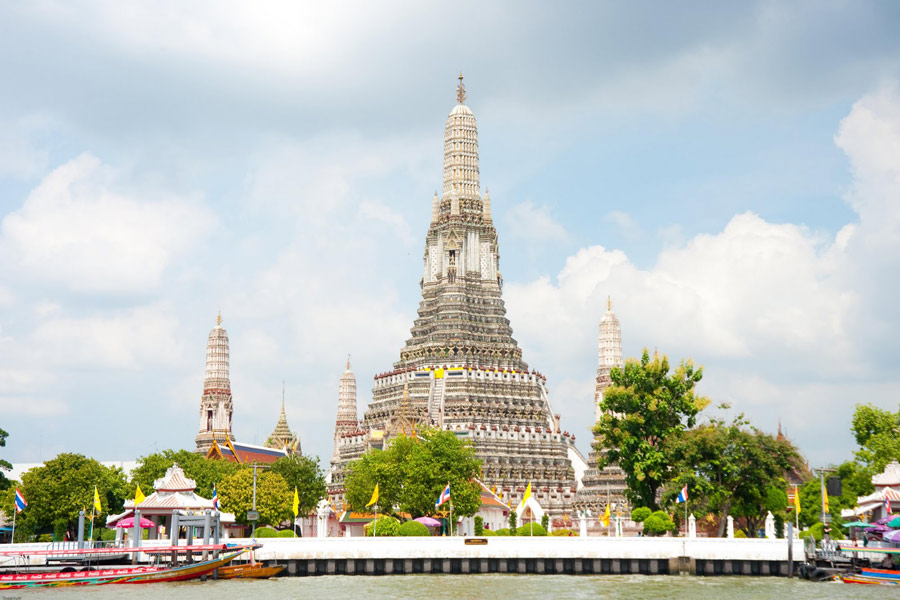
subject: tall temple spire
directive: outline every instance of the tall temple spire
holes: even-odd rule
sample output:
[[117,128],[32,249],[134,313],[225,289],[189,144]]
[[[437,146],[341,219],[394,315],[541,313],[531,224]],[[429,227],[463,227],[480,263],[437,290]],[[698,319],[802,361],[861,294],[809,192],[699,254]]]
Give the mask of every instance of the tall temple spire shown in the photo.
[[469,107],[462,103],[465,98],[465,89],[460,78],[457,98],[460,102],[452,109],[446,120],[444,138],[444,163],[441,213],[463,214],[482,211],[480,194],[477,129],[475,117]]
[[458,76],[459,82],[457,89],[457,100],[459,104],[463,104],[466,99],[465,85],[463,82],[463,75],[461,71]]
[[299,437],[291,431],[287,422],[285,410],[285,384],[283,379],[282,386],[282,399],[280,416],[272,433],[266,441],[265,446],[276,449],[283,449],[292,454],[301,454]]
[[411,434],[422,426],[434,426],[472,442],[483,464],[482,479],[486,485],[497,485],[511,502],[517,503],[529,482],[535,491],[535,499],[553,515],[563,515],[578,486],[568,452],[574,448],[574,437],[560,430],[543,376],[529,368],[513,335],[502,296],[497,231],[481,196],[476,116],[465,103],[465,89],[460,76],[456,101],[445,121],[442,190],[425,238],[421,301],[408,338],[391,370],[376,376],[371,401],[357,430],[336,440],[339,449],[332,463],[329,493],[334,498],[343,494],[344,468],[369,448],[382,447],[401,433]]
[[[604,454],[605,450],[600,443],[599,439],[595,437],[588,459],[588,467],[582,478],[583,487],[578,491],[575,500],[575,507],[581,510],[588,510],[598,513],[611,501],[621,505],[627,505],[625,475],[623,470],[616,464],[608,464],[601,469],[598,468],[598,455]],[[606,306],[608,311],[600,318],[598,344],[598,363],[594,399],[595,423],[602,414],[600,407],[605,392],[612,384],[610,373],[613,367],[624,367],[620,324],[617,317],[612,311],[612,297],[608,296]]]
[[200,411],[200,426],[196,441],[198,451],[205,453],[212,445],[213,441],[225,443],[226,439],[235,440],[231,431],[232,417],[232,398],[229,374],[229,344],[227,332],[222,325],[221,312],[216,317],[216,325],[209,333],[206,355],[206,367]]
[[606,312],[600,320],[598,342],[598,366],[596,380],[594,400],[595,412],[595,422],[601,415],[599,404],[602,400],[604,391],[612,384],[610,372],[613,367],[624,367],[620,322],[612,310],[611,296],[608,296]]
[[356,432],[358,428],[358,421],[356,391],[357,386],[355,377],[350,368],[350,358],[348,353],[346,368],[339,381],[338,400],[338,407],[334,435],[334,456],[338,456],[340,437],[345,434]]

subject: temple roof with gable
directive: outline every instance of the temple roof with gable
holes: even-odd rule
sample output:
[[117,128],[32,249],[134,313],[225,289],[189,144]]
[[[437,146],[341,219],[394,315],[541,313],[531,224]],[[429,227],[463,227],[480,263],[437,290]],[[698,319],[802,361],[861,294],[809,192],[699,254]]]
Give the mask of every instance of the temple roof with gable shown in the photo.
[[239,442],[232,442],[227,439],[225,444],[221,445],[214,441],[213,445],[207,453],[206,458],[212,459],[227,460],[241,464],[267,464],[274,463],[277,459],[288,456],[288,452],[282,448],[272,448]]
[[894,460],[886,466],[883,472],[872,477],[872,482],[875,487],[895,486],[900,486],[900,464],[898,461]]

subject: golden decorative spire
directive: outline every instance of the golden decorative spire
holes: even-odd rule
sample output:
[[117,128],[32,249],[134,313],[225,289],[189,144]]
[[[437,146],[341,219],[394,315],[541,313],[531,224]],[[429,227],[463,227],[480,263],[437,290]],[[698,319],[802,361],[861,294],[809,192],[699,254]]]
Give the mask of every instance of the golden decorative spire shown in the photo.
[[217,317],[217,326],[220,326],[222,321],[221,313],[219,310]]
[[351,370],[350,369],[350,354],[348,353],[346,368],[347,371]]
[[465,102],[466,98],[465,86],[463,82],[463,76],[461,72],[458,77],[459,83],[457,89],[457,99],[459,104],[463,104]]
[[611,300],[611,296],[608,296],[608,300],[607,305],[608,311],[611,311],[612,305]]

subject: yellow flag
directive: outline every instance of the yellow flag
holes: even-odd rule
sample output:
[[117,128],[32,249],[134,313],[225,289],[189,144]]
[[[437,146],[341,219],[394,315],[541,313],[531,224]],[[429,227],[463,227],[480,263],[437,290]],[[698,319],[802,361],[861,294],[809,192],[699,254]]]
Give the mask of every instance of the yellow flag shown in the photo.
[[829,499],[827,491],[827,489],[823,488],[823,502],[824,510],[825,514],[830,512],[829,505]]
[[522,503],[524,506],[524,504],[531,496],[531,483],[530,481],[528,485],[522,499]]
[[293,499],[292,508],[295,519],[298,515],[299,511],[299,503],[298,490],[296,486],[295,487]]
[[377,482],[370,500],[366,505],[366,507],[372,506],[373,505],[378,501],[379,497],[379,490]]
[[610,516],[610,506],[611,505],[607,504],[603,515],[602,522],[604,527],[608,527],[609,526]]
[[145,496],[140,488],[140,486],[138,485],[135,492],[135,496],[134,505],[136,506],[143,502],[145,500]]
[[94,498],[93,502],[94,504],[94,508],[97,513],[102,512],[102,508],[100,498],[97,487],[95,484],[94,494]]
[[801,511],[800,498],[797,486],[795,484],[794,489],[794,500],[796,512],[798,516]]

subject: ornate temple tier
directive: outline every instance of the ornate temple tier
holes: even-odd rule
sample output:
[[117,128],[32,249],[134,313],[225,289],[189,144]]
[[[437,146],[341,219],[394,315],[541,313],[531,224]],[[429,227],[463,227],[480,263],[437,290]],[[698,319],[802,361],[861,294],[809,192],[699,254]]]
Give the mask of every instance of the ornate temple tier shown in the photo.
[[530,481],[536,501],[553,514],[561,514],[570,508],[577,486],[567,452],[575,438],[560,429],[559,418],[552,410],[545,377],[527,367],[513,334],[503,303],[497,233],[490,214],[490,196],[480,192],[477,127],[473,112],[464,104],[465,90],[460,77],[456,104],[445,121],[442,195],[432,199],[432,218],[426,237],[421,284],[422,298],[410,335],[391,371],[375,377],[372,399],[357,432],[338,438],[339,458],[334,464],[331,493],[339,493],[343,466],[369,448],[377,447],[399,433],[413,434],[417,427],[430,426],[454,432],[459,438],[471,440],[483,462],[483,483],[503,491],[508,502],[518,502]]
[[[602,469],[598,468],[598,455],[604,451],[595,438],[588,459],[588,467],[582,479],[583,486],[576,495],[575,505],[578,510],[589,510],[595,515],[601,514],[608,503],[613,503],[620,507],[627,506],[625,475],[621,468],[616,465],[608,465]],[[595,422],[599,419],[602,413],[600,407],[605,390],[613,384],[610,375],[612,368],[623,368],[624,364],[620,322],[612,310],[612,301],[608,299],[606,312],[600,320],[598,340],[598,366],[595,382],[594,404]],[[590,533],[604,533],[607,528],[600,527],[596,520],[591,520],[589,528]]]
[[206,454],[215,442],[222,445],[235,439],[231,431],[233,410],[229,371],[229,342],[227,333],[222,324],[222,317],[219,313],[216,325],[209,333],[206,356],[206,368],[200,410],[200,425],[198,434],[195,440],[197,451]]

